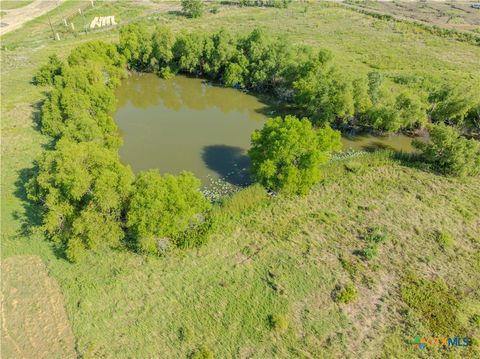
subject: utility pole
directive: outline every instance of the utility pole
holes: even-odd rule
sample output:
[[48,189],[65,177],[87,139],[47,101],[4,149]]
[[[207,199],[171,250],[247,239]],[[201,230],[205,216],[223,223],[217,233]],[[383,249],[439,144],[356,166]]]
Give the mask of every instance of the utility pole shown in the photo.
[[50,27],[52,32],[53,37],[54,41],[56,39],[54,30],[52,25],[51,20],[49,15],[47,15],[48,17]]

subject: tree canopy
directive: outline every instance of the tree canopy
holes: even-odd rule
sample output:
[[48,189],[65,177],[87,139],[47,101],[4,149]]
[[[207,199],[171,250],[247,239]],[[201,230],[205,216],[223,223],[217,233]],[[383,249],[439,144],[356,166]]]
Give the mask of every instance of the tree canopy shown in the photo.
[[31,179],[27,186],[27,191],[30,199],[39,202],[44,211],[43,222],[43,228],[50,238],[65,248],[66,257],[72,261],[77,261],[83,256],[85,249],[93,249],[103,245],[117,245],[123,236],[121,221],[121,214],[130,193],[133,176],[130,168],[121,164],[116,153],[96,143],[90,142],[73,142],[63,138],[57,144],[55,149],[44,153],[38,162],[38,175]]
[[158,241],[164,237],[174,238],[193,225],[201,220],[200,216],[209,206],[208,202],[200,191],[200,181],[188,172],[183,172],[177,176],[168,175],[161,176],[157,170],[146,171],[138,174],[133,186],[133,193],[129,202],[127,217],[127,227],[136,240],[138,248],[143,251],[151,253],[158,253]]
[[313,128],[311,122],[306,119],[299,119],[293,116],[286,116],[285,118],[277,117],[268,120],[262,129],[254,132],[251,139],[252,146],[248,153],[252,161],[252,173],[255,179],[262,183],[266,188],[289,194],[306,194],[309,190],[320,178],[320,165],[328,160],[331,152],[341,149],[340,136],[339,132],[331,129],[328,125],[318,130]]
[[442,124],[432,126],[430,130],[430,142],[414,141],[414,145],[421,150],[426,161],[431,163],[437,170],[446,175],[459,176],[471,176],[480,174],[480,142],[473,139],[467,139],[459,135],[458,129]]

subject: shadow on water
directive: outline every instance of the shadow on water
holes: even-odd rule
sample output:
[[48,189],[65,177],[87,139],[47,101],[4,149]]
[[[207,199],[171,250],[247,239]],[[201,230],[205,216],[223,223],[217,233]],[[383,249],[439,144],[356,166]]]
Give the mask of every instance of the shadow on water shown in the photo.
[[244,186],[250,184],[249,171],[251,163],[249,158],[242,148],[225,145],[210,145],[203,148],[202,158],[206,166],[213,171],[214,171],[223,179],[229,183],[238,186]]
[[373,141],[367,145],[362,146],[362,149],[368,152],[374,152],[378,150],[394,150],[393,147],[379,141]]

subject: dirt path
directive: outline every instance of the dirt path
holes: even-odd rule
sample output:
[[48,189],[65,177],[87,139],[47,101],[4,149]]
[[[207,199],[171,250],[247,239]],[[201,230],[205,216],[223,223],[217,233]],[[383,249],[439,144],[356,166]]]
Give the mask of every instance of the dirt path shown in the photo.
[[16,9],[8,10],[3,10],[6,14],[1,18],[0,29],[0,36],[19,28],[25,23],[33,19],[46,13],[54,8],[60,4],[63,0],[36,0],[31,3],[25,6]]

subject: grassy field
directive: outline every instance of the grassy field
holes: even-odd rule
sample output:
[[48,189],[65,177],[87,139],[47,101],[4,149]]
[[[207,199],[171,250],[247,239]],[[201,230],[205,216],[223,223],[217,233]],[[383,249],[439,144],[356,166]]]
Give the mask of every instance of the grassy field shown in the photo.
[[[30,84],[33,73],[53,52],[64,58],[75,45],[91,39],[117,40],[117,29],[98,30],[85,35],[62,31],[61,41],[53,41],[45,15],[33,21],[21,29],[2,37],[1,69],[2,167],[1,176],[2,280],[6,282],[7,269],[15,256],[40,256],[51,278],[59,283],[75,340],[76,355],[85,357],[157,357],[168,358],[185,357],[201,346],[206,346],[219,358],[320,357],[475,357],[479,348],[429,349],[421,352],[411,343],[416,335],[468,336],[479,339],[480,299],[478,289],[480,278],[480,179],[457,180],[445,178],[379,154],[332,165],[325,169],[327,176],[308,197],[294,199],[276,198],[267,201],[252,188],[228,202],[219,219],[221,224],[208,245],[197,250],[174,252],[163,258],[145,257],[125,251],[111,251],[88,255],[84,263],[72,265],[60,257],[32,224],[39,222],[34,210],[25,199],[23,185],[33,161],[48,141],[38,131],[38,107],[43,97],[42,89]],[[62,30],[62,18],[68,16],[78,30],[83,22],[77,7],[83,7],[87,22],[100,14],[116,15],[120,24],[143,16],[152,26],[156,23],[168,24],[177,31],[184,29],[212,30],[224,26],[234,31],[245,32],[258,25],[295,42],[330,48],[345,71],[362,74],[376,68],[392,80],[400,73],[448,81],[480,79],[480,47],[436,36],[393,23],[374,19],[341,7],[319,3],[311,5],[295,4],[288,9],[226,8],[197,20],[188,20],[174,12],[177,2],[145,2],[139,7],[130,2],[100,3],[93,10],[80,1],[68,1],[50,13],[55,29]],[[386,234],[372,259],[366,259],[369,234],[378,230]],[[357,297],[346,305],[337,301],[343,288],[350,285],[356,287]],[[424,288],[433,288],[433,301],[426,306],[420,295]],[[32,268],[20,266],[19,275],[27,275]],[[445,314],[451,320],[446,324],[435,319]],[[454,332],[444,333],[445,328],[454,328]],[[2,351],[2,357],[16,357]]]

